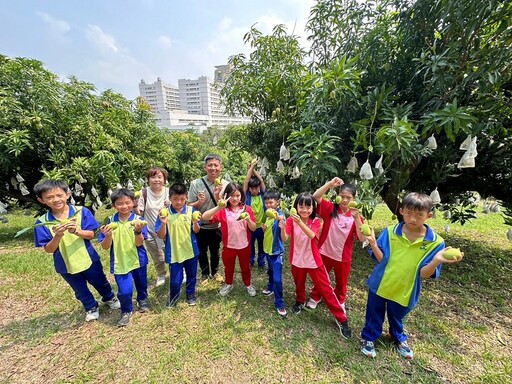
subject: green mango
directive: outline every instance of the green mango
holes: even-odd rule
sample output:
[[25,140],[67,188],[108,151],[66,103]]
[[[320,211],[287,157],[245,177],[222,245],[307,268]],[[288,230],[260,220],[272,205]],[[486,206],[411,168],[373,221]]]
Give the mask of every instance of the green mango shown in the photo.
[[116,222],[112,222],[108,224],[108,228],[113,231],[114,229],[115,231],[118,227],[120,225]]
[[297,215],[298,213],[296,209],[297,208],[292,207],[290,210],[290,214],[293,215]]
[[[358,208],[358,204],[354,201],[350,201],[348,204],[348,208]],[[341,201],[341,196],[340,199]]]
[[222,199],[221,199],[218,202],[218,206],[221,208],[227,207],[225,206],[227,205],[226,200]]
[[195,222],[196,221],[200,220],[201,216],[201,212],[199,211],[194,211],[192,214],[192,218]]
[[248,218],[249,216],[248,212],[242,212],[237,220],[244,220]]
[[162,208],[160,211],[159,216],[162,217],[167,217],[169,214],[169,210],[166,208]]
[[215,184],[215,186],[219,186],[222,185],[222,181],[221,178],[216,178],[214,182]]
[[268,218],[275,219],[277,217],[277,213],[276,211],[272,209],[268,209],[267,211],[266,209],[266,215]]
[[342,200],[341,196],[337,195],[339,196],[336,196],[335,200],[335,204],[339,204],[338,205],[342,202]]

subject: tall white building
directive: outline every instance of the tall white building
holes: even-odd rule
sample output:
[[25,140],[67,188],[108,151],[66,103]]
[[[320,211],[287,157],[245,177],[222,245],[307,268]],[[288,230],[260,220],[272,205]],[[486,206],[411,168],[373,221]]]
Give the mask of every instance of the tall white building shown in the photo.
[[139,85],[140,94],[151,106],[153,111],[156,115],[156,122],[160,126],[177,130],[176,126],[189,126],[193,125],[210,126],[225,126],[250,123],[250,119],[239,116],[228,116],[221,104],[220,93],[221,88],[229,69],[227,65],[215,66],[215,82],[205,76],[194,79],[178,79],[178,87],[162,82],[159,77],[154,84],[146,84],[143,79]]

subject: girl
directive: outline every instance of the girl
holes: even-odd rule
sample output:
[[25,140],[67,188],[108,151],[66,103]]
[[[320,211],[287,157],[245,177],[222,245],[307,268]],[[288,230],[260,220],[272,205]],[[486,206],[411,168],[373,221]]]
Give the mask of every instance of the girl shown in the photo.
[[[334,269],[335,283],[335,294],[344,308],[347,292],[348,280],[351,268],[351,263],[354,240],[357,234],[358,239],[363,243],[364,237],[359,229],[363,221],[357,208],[348,208],[348,203],[354,200],[356,193],[356,187],[350,184],[344,184],[342,178],[336,177],[326,183],[316,191],[313,195],[318,205],[318,215],[324,220],[323,230],[318,243],[323,264],[325,266],[327,273]],[[339,194],[341,201],[339,204],[330,202],[322,198],[330,188],[335,188],[341,186]],[[314,310],[321,299],[321,294],[315,285],[310,294],[310,298],[305,306]]]
[[302,193],[295,200],[294,207],[298,213],[293,214],[285,221],[280,222],[281,233],[283,241],[287,241],[291,236],[290,255],[291,270],[296,286],[296,302],[292,309],[295,314],[300,313],[306,298],[305,289],[308,273],[328,308],[334,316],[342,336],[347,339],[351,337],[351,332],[345,312],[334,291],[330,284],[328,273],[323,265],[318,246],[318,239],[321,226],[320,219],[316,217],[316,202],[313,196],[307,193]]
[[256,229],[255,217],[251,207],[245,205],[245,195],[241,185],[234,183],[229,183],[225,189],[224,199],[220,199],[217,206],[203,213],[202,220],[221,224],[222,241],[223,243],[222,258],[225,271],[225,285],[220,289],[219,294],[226,297],[233,288],[233,284],[235,264],[236,257],[238,256],[243,282],[247,289],[249,296],[256,296],[256,291],[251,282],[250,255],[250,248],[251,232]]

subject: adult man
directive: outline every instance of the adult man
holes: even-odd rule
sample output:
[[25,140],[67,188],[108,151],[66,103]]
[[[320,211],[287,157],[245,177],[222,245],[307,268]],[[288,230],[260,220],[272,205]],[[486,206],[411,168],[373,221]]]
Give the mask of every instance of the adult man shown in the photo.
[[[222,160],[217,154],[210,154],[204,158],[206,175],[201,178],[193,180],[190,185],[188,201],[189,205],[197,209],[202,213],[216,206],[217,202],[229,181],[221,180],[221,185],[216,185],[215,180],[218,179],[222,170]],[[214,278],[221,283],[224,279],[218,274],[219,260],[219,254],[221,239],[221,235],[219,223],[211,224],[207,222],[202,222],[200,231],[196,234],[199,250],[199,255],[198,259],[203,281],[209,278]],[[208,260],[208,249],[210,252],[210,260]]]

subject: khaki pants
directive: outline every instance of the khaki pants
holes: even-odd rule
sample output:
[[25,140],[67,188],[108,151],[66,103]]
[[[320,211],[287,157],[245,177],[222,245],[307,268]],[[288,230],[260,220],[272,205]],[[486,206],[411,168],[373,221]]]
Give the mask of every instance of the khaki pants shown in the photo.
[[163,241],[157,238],[156,234],[151,231],[148,231],[148,237],[146,241],[145,240],[145,245],[146,249],[151,256],[157,275],[158,276],[166,276],[166,268],[164,254],[164,248]]

